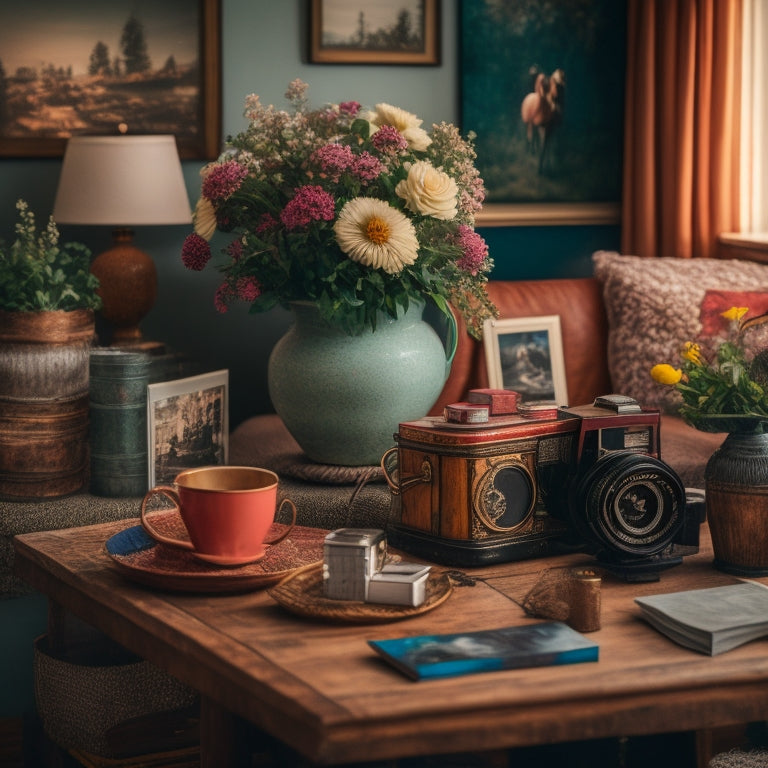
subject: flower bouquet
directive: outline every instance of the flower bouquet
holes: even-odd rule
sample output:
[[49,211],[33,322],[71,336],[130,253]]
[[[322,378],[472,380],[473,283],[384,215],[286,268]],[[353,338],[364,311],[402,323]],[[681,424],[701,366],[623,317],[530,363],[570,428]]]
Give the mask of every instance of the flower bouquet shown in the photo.
[[768,314],[748,317],[749,309],[745,307],[732,307],[720,314],[729,324],[728,337],[717,347],[708,359],[699,343],[687,341],[681,349],[682,365],[678,368],[666,363],[654,365],[650,373],[653,379],[661,384],[674,387],[683,398],[679,413],[691,425],[703,431],[728,432],[762,430],[762,423],[768,423],[768,348],[750,357],[744,342],[746,330],[768,321]]
[[355,336],[367,328],[375,330],[379,311],[395,319],[411,302],[431,299],[447,315],[450,304],[462,314],[472,335],[480,337],[484,320],[497,314],[484,289],[493,264],[486,243],[474,230],[474,218],[484,199],[484,185],[474,164],[472,137],[464,139],[454,125],[440,122],[429,134],[415,115],[384,103],[367,112],[354,100],[310,110],[306,98],[307,84],[295,79],[286,91],[290,112],[262,105],[257,94],[246,98],[247,129],[228,140],[223,155],[203,169],[201,195],[195,209],[194,230],[183,243],[182,260],[189,269],[202,270],[211,258],[210,241],[216,232],[232,233],[220,268],[224,277],[214,299],[218,310],[225,311],[234,299],[248,302],[255,313],[301,300],[315,304],[324,320]]

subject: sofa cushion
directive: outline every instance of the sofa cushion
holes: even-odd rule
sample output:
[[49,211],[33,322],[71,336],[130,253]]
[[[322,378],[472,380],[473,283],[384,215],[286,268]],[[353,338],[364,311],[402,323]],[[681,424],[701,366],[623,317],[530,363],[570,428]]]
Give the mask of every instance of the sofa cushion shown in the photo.
[[[679,394],[672,388],[657,384],[651,379],[649,371],[657,362],[680,366],[680,348],[687,341],[699,341],[705,354],[710,355],[727,333],[727,323],[719,314],[732,306],[748,306],[752,316],[768,310],[768,266],[739,260],[652,258],[624,255],[600,250],[593,255],[594,273],[602,285],[609,328],[607,350],[607,358],[614,391],[633,396],[645,405],[676,413],[681,402]],[[768,345],[768,325],[748,330],[745,342],[752,351]]]

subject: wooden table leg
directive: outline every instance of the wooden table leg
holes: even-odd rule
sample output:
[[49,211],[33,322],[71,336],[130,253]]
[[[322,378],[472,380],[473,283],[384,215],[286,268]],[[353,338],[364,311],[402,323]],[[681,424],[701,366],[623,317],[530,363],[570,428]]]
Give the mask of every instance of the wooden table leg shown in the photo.
[[250,765],[250,752],[248,748],[241,719],[208,697],[203,695],[200,704],[200,768],[240,768]]

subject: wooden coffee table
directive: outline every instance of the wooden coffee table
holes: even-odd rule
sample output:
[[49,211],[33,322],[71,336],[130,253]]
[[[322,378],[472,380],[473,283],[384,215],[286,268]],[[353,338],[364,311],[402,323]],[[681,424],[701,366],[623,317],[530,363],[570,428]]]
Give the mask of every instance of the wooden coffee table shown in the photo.
[[520,562],[464,571],[474,579],[474,586],[456,586],[448,600],[431,612],[399,622],[359,625],[302,618],[283,609],[264,589],[237,595],[177,593],[134,583],[117,571],[103,547],[109,536],[137,522],[132,520],[74,529],[26,534],[15,538],[17,573],[52,601],[202,692],[201,749],[203,766],[235,764],[232,734],[241,718],[285,742],[311,761],[323,764],[502,748],[576,740],[704,729],[768,718],[768,641],[757,641],[712,658],[679,647],[644,623],[632,599],[639,595],[733,583],[736,579],[713,569],[709,532],[703,527],[701,552],[663,574],[659,583],[630,584],[607,577],[602,585],[602,628],[588,636],[600,645],[600,662],[478,674],[426,682],[412,682],[377,658],[366,640],[408,635],[469,631],[530,622],[518,604],[545,569],[592,562],[583,555]]

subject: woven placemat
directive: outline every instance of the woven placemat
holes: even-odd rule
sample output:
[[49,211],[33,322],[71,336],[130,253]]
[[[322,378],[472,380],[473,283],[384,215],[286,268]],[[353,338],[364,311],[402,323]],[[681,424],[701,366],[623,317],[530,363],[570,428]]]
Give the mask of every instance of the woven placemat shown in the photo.
[[304,454],[300,453],[292,456],[288,455],[280,457],[279,468],[275,470],[278,475],[290,476],[295,479],[325,484],[354,485],[371,482],[382,481],[384,477],[383,471],[380,466],[346,466],[322,464],[314,462]]
[[441,605],[452,593],[452,582],[445,572],[431,572],[427,580],[425,601],[420,606],[407,606],[332,599],[325,597],[324,593],[322,565],[311,565],[296,571],[272,588],[267,591],[279,604],[291,612],[305,617],[360,624],[389,622],[407,618],[425,613]]
[[315,462],[306,455],[276,414],[268,414],[249,419],[238,427],[230,436],[230,463],[267,467],[281,476],[303,481],[331,485],[354,485],[385,480],[383,472],[379,465],[349,466],[332,465]]

